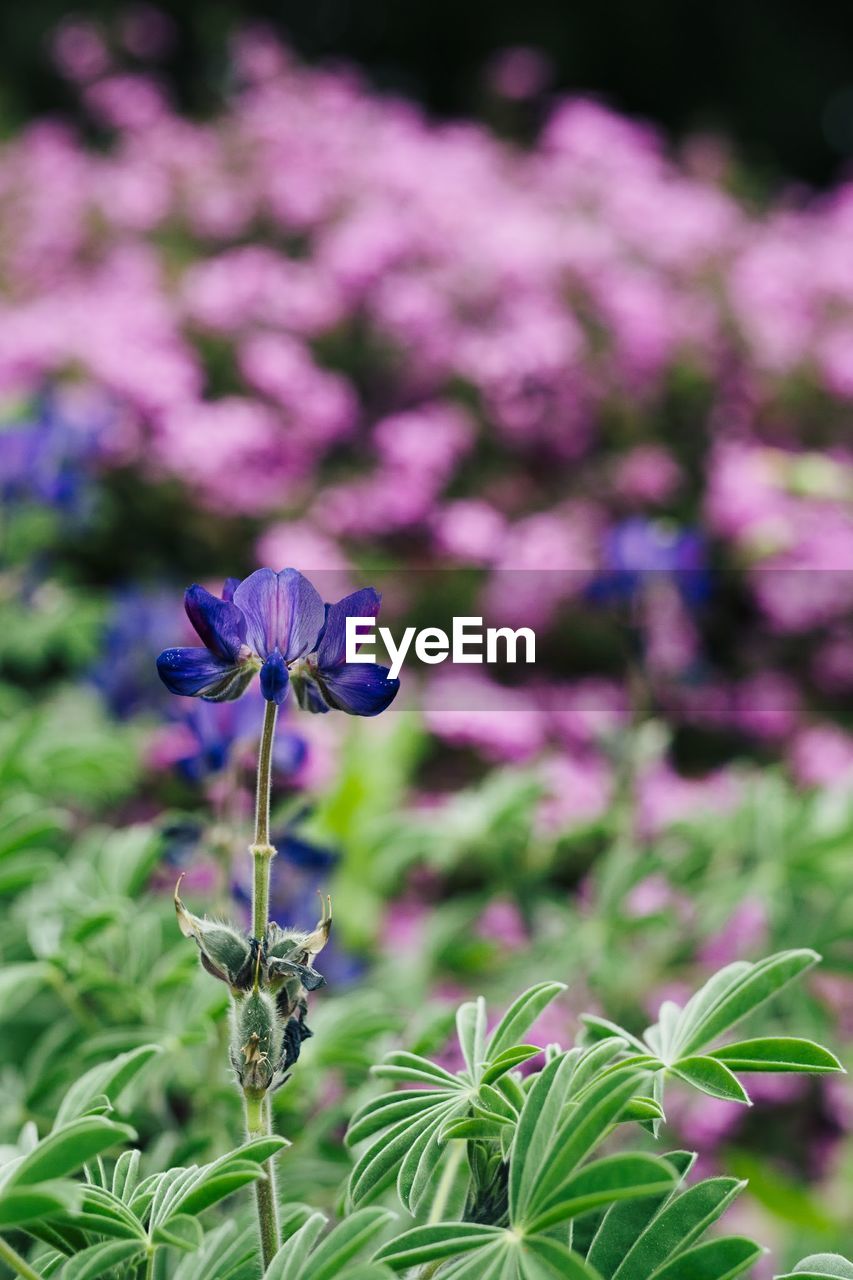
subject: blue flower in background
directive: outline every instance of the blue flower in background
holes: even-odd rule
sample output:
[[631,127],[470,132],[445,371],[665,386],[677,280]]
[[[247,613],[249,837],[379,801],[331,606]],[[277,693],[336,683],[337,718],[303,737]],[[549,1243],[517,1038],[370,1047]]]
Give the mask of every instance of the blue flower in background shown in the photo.
[[220,599],[196,584],[185,593],[185,610],[204,647],[166,648],[156,661],[159,675],[170,692],[217,702],[238,699],[258,671],[261,691],[266,700],[281,705],[288,695],[292,667],[300,705],[311,711],[338,709],[354,715],[371,716],[383,711],[396,696],[400,681],[388,679],[388,669],[374,664],[347,664],[344,660],[345,618],[351,615],[376,616],[381,597],[370,589],[357,593],[327,607],[311,583],[293,568],[276,573],[269,569],[258,570],[241,582],[229,579]]
[[589,589],[589,596],[599,603],[629,603],[636,600],[647,586],[662,577],[673,583],[686,603],[696,605],[707,598],[710,588],[710,574],[707,564],[707,545],[701,533],[662,521],[633,516],[611,528],[606,535],[603,550],[603,568]]
[[101,656],[91,671],[91,679],[103,696],[112,713],[122,719],[142,711],[154,709],[167,710],[171,704],[151,664],[151,653],[165,643],[175,624],[175,602],[171,592],[126,587],[115,594],[113,606],[103,634]]
[[[202,700],[181,707],[180,718],[189,730],[196,749],[175,760],[178,767],[191,781],[199,781],[226,768],[241,751],[257,746],[261,731],[263,699],[257,691],[250,689],[245,697],[237,701],[215,703]],[[273,745],[273,766],[281,774],[290,775],[296,772],[305,761],[308,749],[305,739],[293,730],[279,726]]]
[[67,514],[79,514],[87,504],[92,460],[99,454],[101,435],[112,419],[110,408],[102,398],[76,394],[82,389],[51,387],[13,413],[11,420],[0,428],[0,495],[7,501],[36,501]]

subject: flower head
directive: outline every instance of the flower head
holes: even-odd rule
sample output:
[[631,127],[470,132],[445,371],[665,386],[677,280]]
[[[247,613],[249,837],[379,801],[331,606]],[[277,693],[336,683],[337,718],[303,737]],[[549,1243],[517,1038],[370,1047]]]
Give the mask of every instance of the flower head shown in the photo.
[[171,692],[215,702],[237,699],[245,690],[256,671],[260,673],[260,690],[267,701],[281,705],[287,696],[292,678],[301,707],[321,713],[333,708],[357,715],[375,716],[389,705],[398,691],[400,681],[388,678],[388,669],[372,663],[346,663],[346,618],[351,616],[376,617],[382,597],[371,588],[359,591],[332,605],[325,605],[310,581],[292,567],[277,572],[264,567],[241,582],[231,578],[225,584],[221,599],[195,584],[185,594],[185,610],[204,647],[166,648],[156,661],[159,675]]

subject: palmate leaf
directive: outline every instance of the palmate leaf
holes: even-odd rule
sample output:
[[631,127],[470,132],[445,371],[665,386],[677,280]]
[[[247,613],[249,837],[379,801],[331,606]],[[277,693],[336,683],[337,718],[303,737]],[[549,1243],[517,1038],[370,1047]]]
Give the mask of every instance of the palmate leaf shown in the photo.
[[146,1252],[144,1243],[136,1241],[110,1241],[92,1245],[68,1260],[59,1273],[60,1280],[100,1280],[111,1273],[113,1268],[141,1260]]
[[[495,1085],[513,1092],[507,1077],[519,1064],[542,1051],[535,1045],[516,1045],[513,1038],[524,1033],[549,1001],[564,989],[560,983],[539,983],[512,1004],[487,1041],[486,1035],[487,1017],[483,999],[462,1004],[455,1025],[466,1069],[455,1074],[419,1055],[401,1051],[392,1052],[372,1071],[376,1076],[399,1083],[425,1086],[383,1095],[362,1107],[352,1119],[345,1141],[352,1146],[372,1137],[376,1139],[359,1157],[350,1177],[349,1196],[351,1204],[364,1204],[382,1194],[396,1178],[398,1194],[405,1207],[415,1213],[431,1185],[457,1123],[478,1121],[480,1136],[498,1142],[502,1136],[481,1122],[496,1098]],[[481,1095],[485,1105],[477,1112]]]

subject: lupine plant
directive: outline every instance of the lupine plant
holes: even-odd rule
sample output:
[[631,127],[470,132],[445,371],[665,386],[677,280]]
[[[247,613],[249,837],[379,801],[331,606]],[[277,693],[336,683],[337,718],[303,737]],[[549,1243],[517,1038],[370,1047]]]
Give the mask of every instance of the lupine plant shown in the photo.
[[[249,930],[192,914],[175,891],[178,926],[198,947],[202,970],[228,987],[231,1019],[228,1065],[243,1099],[247,1131],[243,1144],[210,1161],[146,1169],[150,1156],[121,1117],[125,1098],[145,1079],[163,1071],[176,1048],[145,1042],[96,1062],[66,1092],[42,1138],[32,1121],[0,1155],[0,1260],[23,1279],[246,1280],[390,1280],[396,1274],[466,1280],[730,1280],[750,1273],[764,1251],[747,1236],[718,1234],[715,1224],[746,1187],[737,1177],[693,1178],[694,1152],[666,1149],[666,1102],[672,1088],[747,1107],[751,1100],[741,1077],[756,1073],[831,1075],[842,1070],[836,1056],[812,1040],[775,1035],[732,1039],[732,1030],[817,962],[814,950],[785,950],[755,964],[739,960],[723,968],[682,1005],[665,1000],[655,1024],[640,1036],[601,1015],[584,1015],[574,1045],[541,1044],[528,1033],[566,987],[562,981],[540,981],[520,995],[492,1026],[483,999],[462,1003],[456,1015],[459,1065],[395,1048],[370,1073],[392,1088],[368,1095],[352,1116],[344,1139],[353,1159],[337,1225],[303,1202],[282,1201],[276,1190],[275,1162],[289,1143],[271,1129],[271,1095],[283,1085],[297,1086],[309,994],[324,983],[313,962],[330,936],[330,907],[311,931],[269,920],[271,762],[277,714],[293,683],[299,702],[311,712],[338,708],[363,717],[384,710],[398,690],[382,668],[343,663],[343,618],[379,609],[376,593],[362,592],[329,607],[295,570],[262,570],[216,597],[195,586],[187,593],[187,612],[205,648],[165,651],[158,668],[170,688],[209,700],[235,700],[258,669],[265,706],[258,761],[252,918]],[[95,933],[110,892],[138,892],[155,855],[144,831],[81,859],[81,906],[89,907],[69,936]],[[45,981],[53,965],[62,987],[60,934],[49,924],[50,887],[28,909],[45,912],[56,957],[6,975],[7,995]],[[836,1254],[813,1254],[779,1280],[852,1277],[853,1265]],[[51,822],[27,813],[12,816],[11,849],[50,836]],[[242,1206],[225,1221],[214,1216],[218,1202],[250,1184],[255,1189],[256,1223]],[[66,874],[66,896],[74,900],[73,863]],[[363,1016],[353,999],[351,1018]]]

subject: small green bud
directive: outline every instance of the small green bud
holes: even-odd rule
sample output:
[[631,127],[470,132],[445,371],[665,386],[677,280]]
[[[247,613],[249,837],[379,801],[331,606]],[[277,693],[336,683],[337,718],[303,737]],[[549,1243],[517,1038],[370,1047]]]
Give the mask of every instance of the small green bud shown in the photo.
[[256,990],[239,999],[234,1011],[234,1021],[231,1052],[231,1059],[240,1084],[245,1090],[263,1093],[269,1088],[280,1062],[282,1047],[282,1031],[279,1025],[274,1002],[265,992]]
[[254,980],[253,949],[248,937],[226,923],[202,919],[187,911],[178,894],[180,879],[176,887],[174,899],[179,927],[184,936],[195,940],[199,948],[202,965],[213,976],[227,983],[236,991],[247,990]]

